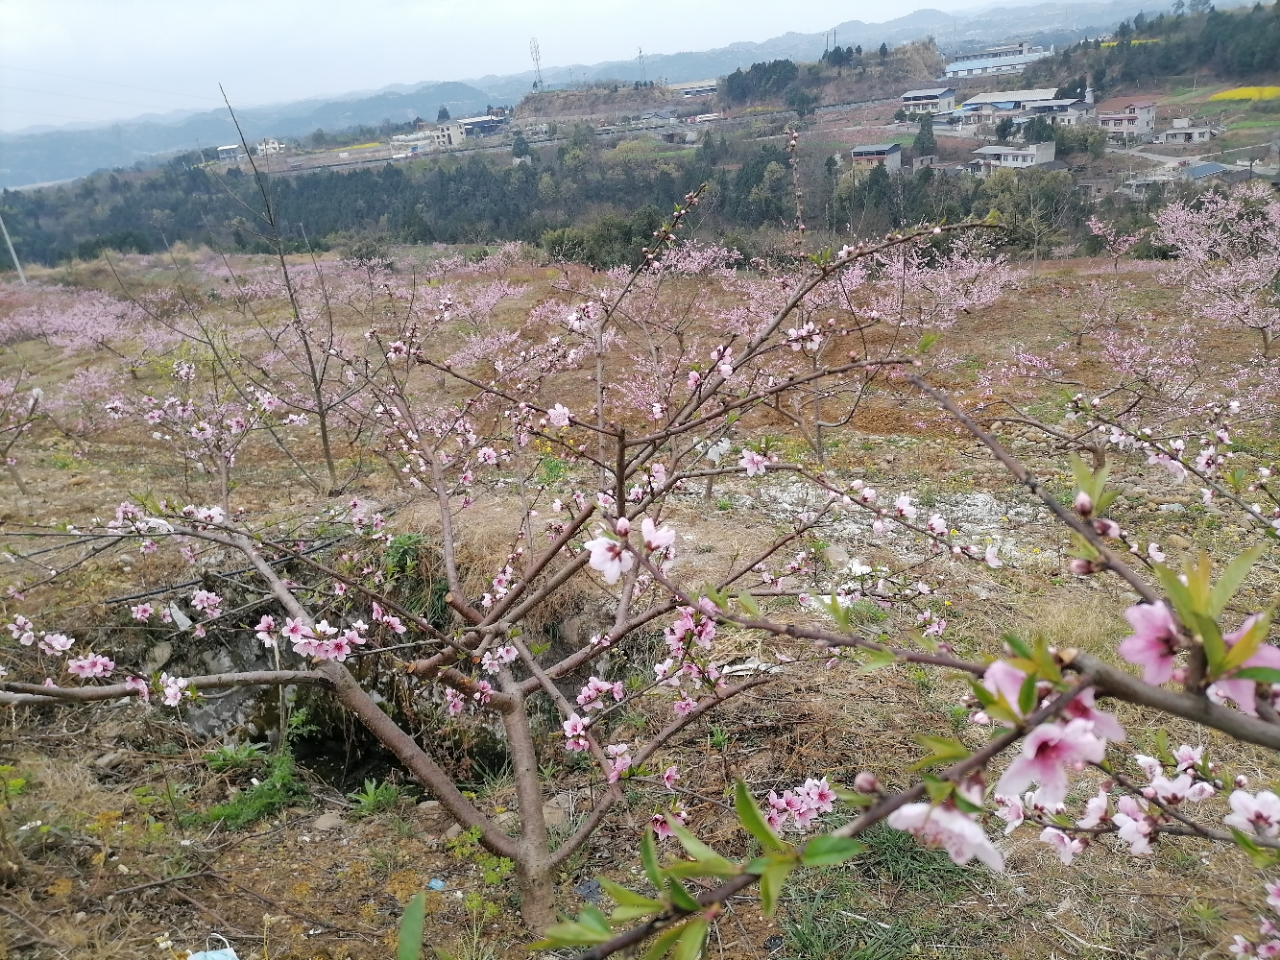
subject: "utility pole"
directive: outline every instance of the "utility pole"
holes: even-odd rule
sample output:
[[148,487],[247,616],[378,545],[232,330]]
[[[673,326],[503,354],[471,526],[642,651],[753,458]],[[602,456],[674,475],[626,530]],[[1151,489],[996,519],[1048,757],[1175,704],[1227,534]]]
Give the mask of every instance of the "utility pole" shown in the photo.
[[645,71],[643,49],[638,47],[638,61],[642,85],[647,84],[647,75]]
[[27,281],[24,271],[15,251],[13,244],[2,217],[0,217],[0,232],[2,232],[11,258],[17,270],[22,285],[27,286]]

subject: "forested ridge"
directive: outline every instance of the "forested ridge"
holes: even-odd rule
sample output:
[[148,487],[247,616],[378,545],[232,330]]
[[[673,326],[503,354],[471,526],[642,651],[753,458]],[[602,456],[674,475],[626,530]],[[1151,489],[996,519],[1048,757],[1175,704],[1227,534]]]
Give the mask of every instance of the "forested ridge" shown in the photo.
[[[699,206],[699,232],[749,251],[760,228],[788,228],[796,218],[789,156],[776,142],[730,141],[706,136],[698,147],[677,148],[636,141],[604,146],[581,127],[567,144],[535,153],[535,162],[511,166],[507,157],[433,158],[415,163],[271,178],[267,186],[288,249],[299,250],[366,238],[385,242],[481,244],[512,240],[543,243],[554,254],[603,266],[634,261],[652,230],[685,194],[707,183],[705,202]],[[268,249],[264,227],[254,212],[263,209],[259,187],[250,174],[184,164],[181,158],[149,176],[102,174],[67,187],[3,194],[3,211],[22,258],[49,265],[72,257],[93,258],[103,249],[153,252],[172,242],[205,243],[221,249],[260,252]],[[1017,195],[1055,210],[1056,229],[1077,229],[1084,216],[1066,173],[1021,179],[1029,186],[1013,191],[1003,177],[982,183],[966,178],[876,172],[857,180],[825,151],[802,149],[799,166],[806,220],[840,235],[869,235],[927,220],[983,215]]]
[[[1093,89],[1104,94],[1121,86],[1136,85],[1206,70],[1224,78],[1239,79],[1280,70],[1280,3],[1264,7],[1258,3],[1244,12],[1221,12],[1209,6],[1205,12],[1162,14],[1150,19],[1142,14],[1120,24],[1112,42],[1105,46],[1100,40],[1087,41],[1065,49],[1058,55],[1030,65],[1024,75],[1028,87],[1079,75],[1087,78]],[[1191,8],[1208,6],[1205,0],[1193,0]],[[1183,7],[1180,0],[1174,9]]]

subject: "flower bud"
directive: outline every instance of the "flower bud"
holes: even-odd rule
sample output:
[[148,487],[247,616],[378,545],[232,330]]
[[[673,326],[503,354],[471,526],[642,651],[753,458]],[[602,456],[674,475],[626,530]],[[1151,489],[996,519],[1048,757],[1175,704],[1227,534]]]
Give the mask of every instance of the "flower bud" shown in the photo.
[[1082,491],[1076,495],[1073,506],[1077,513],[1087,517],[1093,512],[1094,506],[1092,499],[1086,492]]
[[1105,518],[1100,518],[1094,521],[1095,530],[1102,536],[1110,538],[1115,538],[1120,536],[1121,530],[1118,524],[1113,520]]
[[1248,778],[1243,774],[1237,776],[1234,781],[1235,788],[1240,789],[1244,789],[1248,784]]
[[625,517],[621,517],[616,521],[615,531],[620,537],[624,537],[628,536],[630,529],[630,525],[629,520]]
[[854,782],[854,789],[859,792],[864,793],[875,793],[879,792],[879,786],[878,781],[875,775],[869,771],[861,771],[856,776]]
[[1070,561],[1068,566],[1071,573],[1077,576],[1087,576],[1095,573],[1094,565],[1091,561],[1080,558],[1075,558]]

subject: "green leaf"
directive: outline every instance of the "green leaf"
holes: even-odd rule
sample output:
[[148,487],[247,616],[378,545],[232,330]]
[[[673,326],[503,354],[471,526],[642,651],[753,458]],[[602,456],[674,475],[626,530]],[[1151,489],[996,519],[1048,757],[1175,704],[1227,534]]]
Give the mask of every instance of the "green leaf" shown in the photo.
[[801,857],[801,864],[808,867],[830,865],[843,862],[861,853],[866,849],[865,845],[851,838],[832,836],[818,836],[807,842]]
[[1202,640],[1208,668],[1209,679],[1215,679],[1223,673],[1228,651],[1217,622],[1203,613],[1191,612],[1183,623]]
[[530,945],[530,949],[556,949],[575,946],[589,946],[604,942],[610,938],[612,932],[608,930],[602,935],[592,927],[573,921],[564,921],[545,930],[544,938]]
[[587,905],[581,912],[578,919],[580,925],[600,935],[602,939],[608,939],[612,934],[612,930],[604,913],[597,907],[593,905]]
[[949,781],[944,780],[926,774],[922,779],[924,785],[932,803],[937,804],[944,802],[955,794],[955,785]]
[[1026,675],[1020,688],[1018,698],[1018,710],[1021,715],[1025,716],[1032,712],[1037,702],[1037,679],[1034,673]]
[[1237,828],[1231,827],[1230,831],[1237,845],[1246,852],[1255,867],[1264,868],[1275,864],[1277,857],[1275,851],[1262,848],[1255,843],[1252,839]]
[[1023,641],[1013,633],[1005,633],[1001,638],[1004,644],[1009,647],[1014,655],[1021,658],[1030,660],[1033,656],[1031,648]]
[[1185,624],[1197,611],[1197,607],[1187,586],[1182,583],[1175,571],[1158,563],[1153,569],[1174,608],[1176,614]]
[[1215,618],[1219,616],[1226,605],[1235,594],[1252,567],[1267,550],[1267,544],[1259,544],[1247,550],[1232,560],[1226,567],[1211,591],[1207,613]]
[[703,908],[675,877],[667,877],[667,888],[674,906],[690,913],[699,911]]
[[641,845],[641,854],[642,864],[648,879],[655,889],[662,890],[663,886],[662,872],[660,868],[652,826],[645,830]]
[[[681,874],[684,875],[710,875],[730,877],[735,876],[740,872],[740,868],[719,854],[678,823],[673,820],[668,824],[673,833],[689,855],[693,857],[702,872],[695,874]],[[677,869],[685,869],[689,865],[678,864],[667,872]]]
[[697,960],[701,954],[708,927],[708,920],[701,918],[697,918],[685,924],[682,929],[683,931],[673,951],[673,960]]
[[755,599],[745,591],[740,591],[736,598],[738,603],[741,608],[753,617],[760,618],[760,609]]
[[858,675],[865,674],[891,666],[897,663],[897,658],[890,650],[872,650],[866,654],[854,674]]
[[673,945],[682,935],[684,928],[684,924],[678,924],[667,928],[656,938],[644,956],[644,960],[659,960],[666,955]]
[[914,739],[931,753],[909,769],[916,770],[938,765],[951,763],[965,758],[970,755],[970,750],[961,743],[948,738],[925,735],[919,735]]
[[1261,683],[1271,684],[1280,683],[1280,669],[1261,667],[1250,667],[1241,669],[1232,674],[1232,679],[1250,680]]
[[1156,729],[1154,738],[1156,746],[1156,757],[1166,764],[1172,764],[1174,760],[1167,732],[1163,727]]
[[735,785],[734,807],[739,820],[748,833],[756,839],[765,851],[775,851],[785,849],[785,845],[768,825],[761,811],[750,794],[744,782],[740,778]]
[[1237,668],[1242,666],[1257,653],[1264,641],[1270,628],[1271,616],[1269,611],[1260,615],[1250,627],[1227,652],[1223,660],[1223,672],[1228,673]]
[[403,912],[398,934],[396,960],[420,960],[425,920],[425,894],[420,892],[411,897]]
[[1072,453],[1070,457],[1070,463],[1077,490],[1088,493],[1091,497],[1092,472],[1084,460],[1076,453]]
[[657,900],[632,891],[614,882],[602,877],[598,878],[598,882],[603,890],[609,895],[614,902],[622,906],[647,908],[651,912],[655,912],[665,909],[666,905],[663,901]]
[[925,354],[941,339],[941,335],[937,333],[930,333],[922,336],[919,341],[917,347],[918,353]]
[[996,703],[996,696],[982,684],[980,680],[974,679],[970,683],[975,699],[985,708],[990,706]]
[[708,583],[703,587],[702,594],[712,601],[719,610],[723,611],[727,611],[728,607],[728,598],[727,593],[719,590]]
[[796,865],[795,859],[775,859],[761,875],[760,884],[762,912],[769,918],[774,914],[780,894],[787,878]]

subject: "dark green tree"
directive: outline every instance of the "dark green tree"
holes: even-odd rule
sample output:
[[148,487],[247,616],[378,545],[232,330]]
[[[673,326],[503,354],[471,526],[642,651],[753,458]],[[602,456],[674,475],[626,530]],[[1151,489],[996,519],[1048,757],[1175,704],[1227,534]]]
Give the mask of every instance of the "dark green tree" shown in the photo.
[[887,47],[887,43],[883,42],[882,43],[879,48],[879,57],[883,60],[888,58],[889,52],[889,48]]
[[1021,132],[1024,139],[1028,144],[1043,143],[1055,139],[1055,132],[1054,125],[1046,118],[1042,116],[1036,116],[1024,124]]
[[811,93],[797,86],[789,87],[784,96],[784,102],[788,108],[795,110],[801,119],[814,113],[822,98],[817,92]]
[[449,111],[446,106],[441,105],[438,111],[437,118],[437,123],[443,123],[451,120],[451,116]]
[[937,142],[933,130],[933,118],[930,113],[921,114],[919,129],[912,145],[917,156],[935,155],[937,151]]

